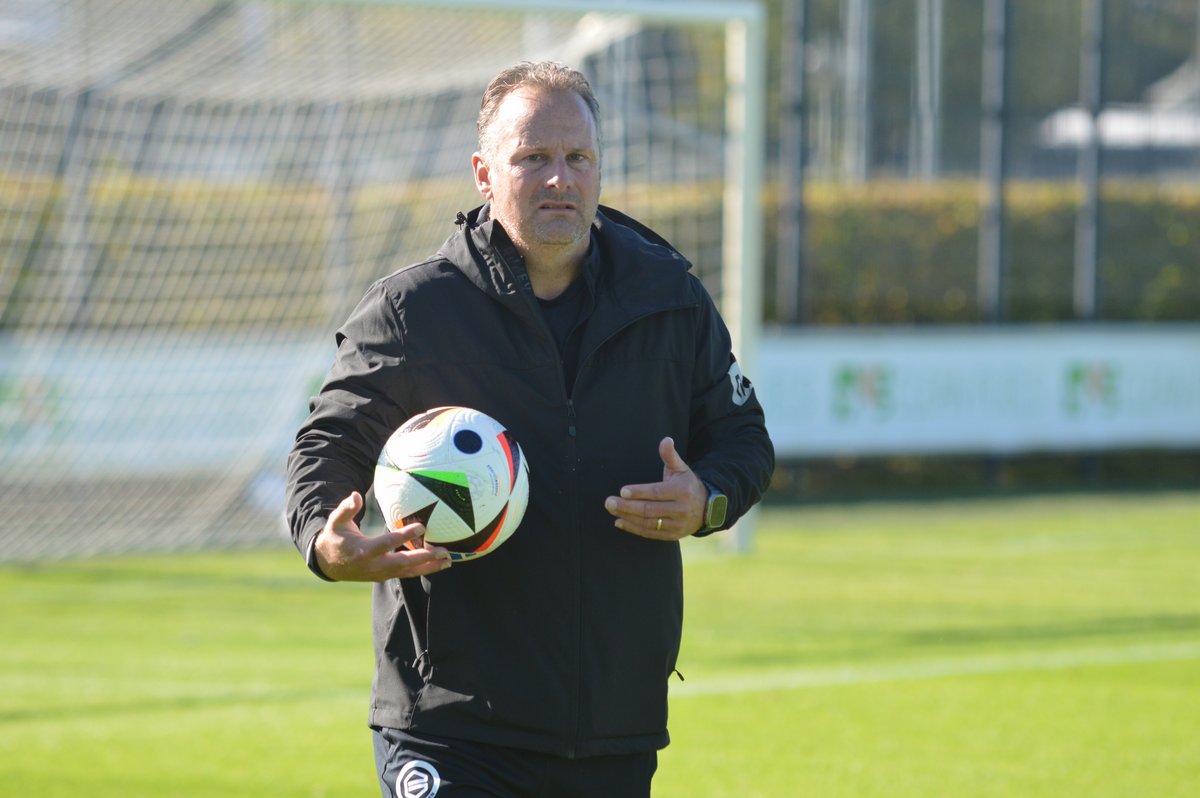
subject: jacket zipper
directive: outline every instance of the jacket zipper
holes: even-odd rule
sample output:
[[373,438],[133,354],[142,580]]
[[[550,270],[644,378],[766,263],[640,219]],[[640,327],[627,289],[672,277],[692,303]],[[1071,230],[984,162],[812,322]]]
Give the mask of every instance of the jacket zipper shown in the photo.
[[[573,760],[578,754],[582,708],[584,696],[583,687],[583,621],[582,570],[582,536],[576,536],[575,577],[574,583],[577,587],[576,603],[575,646],[576,694],[571,704],[571,717],[569,722],[572,733],[568,746],[567,757]],[[568,396],[566,400],[567,410],[567,432],[569,439],[569,485],[572,529],[579,530],[578,505],[579,501],[578,496],[579,492],[577,467],[578,451],[575,407],[572,397]],[[560,361],[560,372],[564,369]]]
[[[572,509],[572,528],[578,529],[579,524],[576,509],[578,504],[577,467],[577,419],[573,396],[574,390],[593,355],[601,349],[620,332],[650,316],[681,308],[659,308],[628,320],[600,341],[588,352],[581,352],[571,393],[566,396],[567,418],[567,432],[570,442],[570,505]],[[583,630],[584,622],[582,588],[580,588],[577,599],[576,646],[576,695],[573,703],[571,724],[573,731],[566,755],[570,760],[578,757],[581,734],[580,726],[584,699],[584,679]],[[575,562],[575,583],[582,586],[582,540]],[[560,357],[559,364],[560,385],[565,385],[563,364]]]
[[[569,483],[570,497],[569,504],[572,508],[571,528],[579,529],[579,520],[577,515],[578,497],[577,474],[577,420],[573,395],[588,362],[592,357],[620,332],[658,313],[684,309],[692,305],[678,305],[667,307],[659,307],[629,319],[612,331],[587,352],[581,351],[570,393],[566,392],[565,367],[560,352],[558,359],[558,383],[562,388],[567,410],[567,434],[570,442]],[[580,727],[584,697],[583,670],[583,599],[581,586],[576,597],[577,621],[575,625],[576,642],[576,694],[571,707],[569,725],[573,730],[566,752],[567,759],[575,759],[579,756]],[[575,561],[575,585],[582,585],[582,540]],[[557,351],[557,345],[541,314],[537,313],[543,335]],[[502,253],[493,248],[493,253],[509,274],[513,273]]]

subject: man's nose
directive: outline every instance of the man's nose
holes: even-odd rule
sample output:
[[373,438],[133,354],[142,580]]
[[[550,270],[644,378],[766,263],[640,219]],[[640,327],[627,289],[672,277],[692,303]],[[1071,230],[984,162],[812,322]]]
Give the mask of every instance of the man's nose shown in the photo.
[[545,183],[547,187],[566,188],[570,186],[572,181],[569,167],[565,157],[557,157],[551,160]]

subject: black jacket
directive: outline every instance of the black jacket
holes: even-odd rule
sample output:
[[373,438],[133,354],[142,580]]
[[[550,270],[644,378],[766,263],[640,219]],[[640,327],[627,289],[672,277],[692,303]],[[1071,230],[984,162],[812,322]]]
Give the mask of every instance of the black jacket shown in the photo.
[[374,630],[376,666],[369,723],[442,737],[463,738],[569,756],[612,754],[657,749],[666,745],[667,688],[679,648],[682,618],[682,574],[679,544],[646,540],[616,529],[602,502],[625,484],[657,482],[663,475],[656,445],[669,435],[696,473],[729,495],[728,525],[750,508],[767,486],[775,461],[759,404],[731,355],[729,335],[710,298],[683,257],[652,231],[604,207],[593,228],[593,256],[585,271],[594,305],[582,333],[576,379],[568,396],[558,350],[530,290],[522,263],[501,229],[486,219],[486,206],[475,210],[432,258],[376,281],[338,333],[338,355],[289,456],[288,515],[295,543],[311,559],[311,543],[332,509],[353,490],[367,490],[382,443],[407,417],[436,406],[465,404],[493,416],[514,433],[530,465],[530,501],[522,524],[502,547],[480,560],[462,563],[428,578],[393,580],[374,587]]

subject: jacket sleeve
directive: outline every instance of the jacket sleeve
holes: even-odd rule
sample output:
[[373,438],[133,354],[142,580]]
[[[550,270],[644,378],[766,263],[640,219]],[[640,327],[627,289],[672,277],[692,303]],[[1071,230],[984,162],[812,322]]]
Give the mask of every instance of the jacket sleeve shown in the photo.
[[732,350],[729,332],[707,292],[700,288],[703,297],[698,318],[696,364],[693,381],[689,447],[685,457],[697,475],[727,495],[729,502],[725,528],[730,526],[760,500],[770,483],[775,463],[774,449],[766,428],[763,410],[750,379],[742,373]]
[[293,540],[313,572],[324,578],[313,557],[312,544],[333,509],[355,490],[365,495],[372,482],[375,464],[386,438],[408,417],[397,398],[404,395],[403,343],[397,314],[381,282],[371,287],[336,336],[338,347],[336,357],[317,396],[312,399],[308,418],[298,432],[287,462],[287,486],[286,515]]

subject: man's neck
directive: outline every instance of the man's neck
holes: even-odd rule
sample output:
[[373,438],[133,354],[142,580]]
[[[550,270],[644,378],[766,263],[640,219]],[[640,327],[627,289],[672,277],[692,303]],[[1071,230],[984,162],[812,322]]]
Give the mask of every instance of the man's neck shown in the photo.
[[507,241],[521,257],[534,294],[538,299],[549,300],[557,298],[580,276],[591,244],[590,235],[568,245],[556,245],[538,244],[527,246],[497,220],[493,220]]
[[554,299],[563,293],[581,274],[590,242],[587,238],[568,247],[540,247],[522,253],[525,265],[535,297],[546,300]]
[[536,264],[527,257],[525,261],[533,292],[540,299],[548,300],[556,298],[564,292],[578,277],[582,270],[582,258],[575,259],[564,263],[544,264]]

